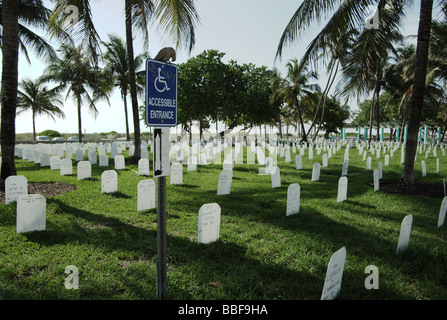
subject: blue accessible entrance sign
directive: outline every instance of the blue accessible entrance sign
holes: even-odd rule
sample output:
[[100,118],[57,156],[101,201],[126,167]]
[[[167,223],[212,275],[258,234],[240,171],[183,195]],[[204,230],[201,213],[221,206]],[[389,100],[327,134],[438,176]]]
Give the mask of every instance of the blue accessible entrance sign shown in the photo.
[[145,119],[148,126],[155,127],[173,127],[177,125],[177,107],[178,101],[177,96],[178,74],[178,69],[177,65],[150,59],[146,59],[146,95],[145,99],[146,115]]

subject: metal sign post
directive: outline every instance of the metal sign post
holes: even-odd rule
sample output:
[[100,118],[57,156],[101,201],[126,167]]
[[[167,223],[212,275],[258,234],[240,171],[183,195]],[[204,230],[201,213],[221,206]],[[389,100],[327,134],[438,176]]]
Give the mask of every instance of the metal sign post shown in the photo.
[[157,179],[157,262],[156,270],[157,294],[159,301],[166,298],[167,277],[166,246],[167,239],[166,226],[166,177],[170,172],[169,150],[170,146],[169,136],[170,128],[177,124],[177,94],[178,72],[177,66],[173,64],[169,64],[151,59],[147,59],[146,64],[146,125],[153,127],[159,127],[154,129],[153,152],[153,165],[154,175]]
[[166,176],[157,177],[157,185],[158,189],[157,202],[157,252],[158,256],[157,263],[157,295],[159,300],[164,300],[166,296],[167,270],[166,265]]

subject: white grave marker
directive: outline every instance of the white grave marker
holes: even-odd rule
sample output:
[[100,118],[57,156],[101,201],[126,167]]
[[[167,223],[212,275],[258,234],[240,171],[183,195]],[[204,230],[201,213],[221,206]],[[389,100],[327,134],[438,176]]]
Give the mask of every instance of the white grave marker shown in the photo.
[[72,175],[73,173],[72,160],[69,158],[64,158],[60,160],[60,175],[64,176],[67,175]]
[[120,154],[117,154],[114,158],[115,171],[116,170],[118,170],[125,169],[125,165],[124,156]]
[[92,164],[97,164],[98,158],[97,153],[94,151],[90,152],[89,151],[88,156],[89,162]]
[[39,194],[27,194],[21,196],[17,201],[16,233],[23,233],[31,231],[42,231],[46,229],[46,198]]
[[149,159],[145,158],[140,158],[140,159],[138,162],[138,174],[141,175],[149,176],[150,174],[149,163]]
[[328,167],[328,157],[327,153],[324,153],[322,158],[323,166],[324,167]]
[[50,169],[53,170],[60,170],[60,156],[51,156],[50,159]]
[[445,196],[442,201],[439,213],[438,222],[438,228],[440,228],[443,224],[444,222],[447,209],[447,196]]
[[[40,162],[40,166],[42,167],[46,167],[50,166],[50,158],[49,154],[44,153],[44,154],[41,155]],[[1,163],[0,161],[0,165],[1,167]]]
[[366,170],[369,170],[367,171],[371,170],[371,163],[372,159],[371,157],[367,157]]
[[271,178],[272,188],[276,188],[281,187],[280,171],[279,167],[275,166],[271,168]]
[[137,211],[141,211],[155,208],[155,183],[154,181],[150,179],[145,179],[147,180],[142,180],[138,183],[137,188]]
[[373,177],[374,189],[375,193],[377,191],[379,191],[379,173],[377,169],[375,169],[373,173]]
[[189,156],[188,159],[187,167],[187,171],[196,171],[197,169],[197,163],[198,161],[196,156]]
[[408,248],[409,241],[411,230],[413,220],[413,216],[411,214],[406,216],[405,217],[401,223],[401,227],[400,232],[396,254],[397,255]]
[[311,181],[319,181],[320,175],[320,171],[321,167],[319,163],[317,162],[318,163],[314,163],[312,173],[312,177]]
[[346,176],[348,174],[348,170],[349,162],[348,160],[344,160],[343,163],[342,172],[342,176]]
[[301,170],[303,167],[302,163],[302,159],[301,155],[296,155],[295,158],[296,170]]
[[84,151],[80,149],[78,149],[77,151],[76,149],[75,156],[75,160],[78,161],[82,161],[84,157]]
[[176,185],[184,183],[183,182],[183,165],[180,163],[174,163],[171,165],[170,180],[170,184]]
[[16,175],[18,176],[10,176],[5,179],[5,204],[7,204],[13,202],[17,202],[18,199],[23,195],[27,195],[28,193],[28,185],[26,177],[25,177],[21,175]]
[[219,176],[219,180],[218,185],[217,194],[220,195],[230,194],[232,179],[232,171],[228,170],[222,170]]
[[219,239],[221,208],[217,203],[213,203],[209,204],[205,204],[199,209],[198,226],[198,243],[208,244],[215,241]]
[[425,177],[426,175],[426,164],[424,160],[421,161],[422,171],[422,176]]
[[88,161],[86,161],[82,160],[77,163],[77,180],[81,180],[89,178],[91,178],[91,163]]
[[290,185],[289,185],[287,193],[287,201],[286,216],[289,216],[294,214],[299,213],[300,207],[300,186],[298,183],[294,183]]
[[113,193],[118,191],[117,176],[117,172],[114,170],[105,170],[101,175],[101,192],[104,193]]
[[99,167],[108,167],[109,165],[109,159],[108,155],[100,155],[99,158]]
[[338,295],[340,291],[341,287],[343,273],[346,256],[346,251],[345,246],[334,253],[331,258],[328,264],[325,281],[322,293],[321,300],[334,300]]
[[347,195],[348,181],[347,177],[344,176],[340,178],[338,184],[338,189],[337,202],[342,202],[346,200],[347,199]]

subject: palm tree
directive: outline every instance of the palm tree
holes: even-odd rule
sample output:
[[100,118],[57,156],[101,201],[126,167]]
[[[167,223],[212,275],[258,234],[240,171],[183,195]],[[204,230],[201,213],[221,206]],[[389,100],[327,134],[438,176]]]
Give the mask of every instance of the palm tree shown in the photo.
[[1,178],[0,182],[4,181],[8,175],[16,175],[16,171],[14,159],[15,135],[15,122],[17,103],[18,77],[18,62],[19,48],[23,52],[29,61],[27,47],[32,49],[39,57],[46,56],[54,56],[54,51],[46,41],[30,30],[27,26],[42,27],[47,23],[47,10],[43,5],[41,0],[9,0],[7,1],[0,1],[0,23],[2,27],[2,32],[0,36],[0,41],[2,58],[1,119],[1,141],[2,157]]
[[2,41],[2,51],[3,55],[2,66],[1,106],[1,140],[2,158],[1,175],[2,183],[1,187],[4,188],[4,182],[9,175],[16,175],[16,171],[14,159],[15,133],[15,119],[17,100],[18,76],[18,50],[19,46],[18,29],[18,16],[19,0],[12,0],[6,2],[2,7],[3,24]]
[[21,81],[19,85],[22,90],[18,90],[18,107],[20,110],[16,112],[19,114],[28,111],[32,111],[33,137],[35,141],[36,137],[35,121],[36,115],[47,115],[55,121],[54,115],[55,116],[65,119],[65,113],[57,106],[63,104],[59,98],[60,85],[52,89],[47,89],[41,78],[34,81],[27,79]]
[[[286,44],[296,41],[303,33],[303,31],[330,12],[334,12],[327,22],[319,36],[320,37],[331,35],[336,36],[343,33],[344,30],[356,29],[360,25],[364,25],[368,7],[374,3],[383,8],[387,5],[392,8],[397,7],[401,8],[397,12],[393,18],[400,22],[399,17],[405,16],[405,9],[413,2],[409,0],[344,1],[342,2],[334,0],[321,1],[313,0],[304,0],[292,17],[281,38],[278,47],[277,56],[281,55],[282,49]],[[409,116],[408,131],[404,169],[402,173],[402,187],[406,188],[410,188],[414,186],[414,159],[417,148],[418,133],[420,122],[424,95],[430,37],[430,32],[432,20],[433,0],[421,0],[415,71],[413,92],[409,107]],[[441,7],[445,10],[447,7],[445,0],[440,0]],[[375,73],[369,73],[370,76]],[[390,27],[394,27],[391,23]]]
[[[129,142],[130,139],[127,106],[127,98],[129,91],[129,69],[126,45],[123,43],[122,39],[115,35],[109,35],[109,42],[102,44],[106,47],[106,51],[102,57],[106,64],[104,68],[104,72],[108,73],[112,76],[114,85],[120,89],[121,97],[124,103],[124,108],[126,131],[126,137]],[[137,70],[143,65],[147,56],[146,54],[140,54],[135,59],[134,63]],[[137,82],[137,91],[143,92],[145,87],[138,86]]]
[[[44,30],[47,26],[48,21],[47,17],[51,11],[43,5],[41,0],[19,0],[18,15],[19,50],[23,53],[27,61],[31,63],[29,56],[29,48],[39,57],[48,58],[56,56],[56,53],[52,46],[43,38],[30,29],[29,27],[35,27]],[[0,0],[0,24],[3,28],[3,16],[1,13],[2,1]],[[0,44],[2,37],[0,33]]]
[[[193,0],[125,0],[124,4],[126,39],[129,69],[129,83],[133,116],[134,130],[134,142],[137,147],[141,144],[140,133],[140,122],[137,94],[133,44],[133,32],[132,27],[134,26],[141,30],[144,37],[144,41],[147,47],[149,41],[148,28],[148,22],[155,18],[159,23],[160,32],[168,37],[171,42],[175,42],[177,48],[183,46],[188,48],[190,53],[195,43],[195,26],[200,21],[194,5]],[[88,0],[57,0],[56,4],[50,19],[51,23],[50,27],[54,35],[63,36],[67,31],[62,27],[68,15],[65,11],[69,5],[73,5],[78,8],[79,16],[79,20],[78,25],[74,33],[82,38],[84,43],[90,50],[94,51],[99,50],[99,36],[94,27],[91,12]],[[136,148],[133,158],[135,162],[141,157],[140,148]]]
[[48,67],[46,74],[42,77],[43,81],[53,81],[59,83],[62,88],[68,88],[66,97],[72,95],[77,105],[78,131],[79,141],[82,142],[82,131],[81,110],[82,104],[86,101],[91,112],[96,116],[98,112],[96,108],[95,103],[100,100],[106,100],[109,104],[107,93],[111,91],[111,82],[108,74],[102,73],[99,68],[92,65],[91,57],[84,53],[81,47],[75,47],[73,43],[61,44],[60,52],[62,58],[53,59]]
[[285,78],[278,76],[274,77],[272,84],[274,91],[271,98],[272,102],[280,97],[286,105],[291,105],[297,112],[301,127],[302,133],[302,140],[307,142],[307,135],[304,127],[303,114],[303,100],[312,96],[314,91],[319,90],[319,86],[315,84],[309,84],[309,80],[317,80],[319,75],[314,71],[309,71],[308,65],[304,63],[303,64],[299,64],[296,58],[289,61],[286,66],[287,70],[287,74]]

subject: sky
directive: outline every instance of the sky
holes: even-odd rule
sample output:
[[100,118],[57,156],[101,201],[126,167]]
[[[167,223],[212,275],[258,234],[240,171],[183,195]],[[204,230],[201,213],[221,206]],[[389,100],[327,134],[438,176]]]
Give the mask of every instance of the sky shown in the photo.
[[[224,62],[235,60],[240,64],[251,62],[258,66],[276,67],[285,77],[285,66],[288,60],[295,58],[300,59],[309,43],[316,34],[318,27],[312,28],[300,41],[284,49],[282,60],[275,60],[276,51],[281,36],[288,22],[302,1],[298,0],[198,0],[194,2],[201,21],[196,30],[196,42],[192,52],[178,50],[176,63],[180,64],[208,49],[214,49],[224,53]],[[117,89],[110,97],[110,106],[105,102],[100,102],[96,106],[100,113],[95,118],[85,107],[82,111],[82,123],[83,133],[95,133],[115,131],[121,133],[125,133],[124,111],[123,102]],[[125,40],[125,33],[123,0],[93,0],[91,4],[95,26],[102,40],[107,42],[108,34],[116,34]],[[76,108],[71,96],[64,100],[63,110],[67,118],[53,120],[46,116],[37,116],[36,121],[36,133],[48,129],[56,130],[63,134],[77,134],[78,128]],[[21,53],[19,57],[19,81],[28,78],[33,80],[39,77],[45,70],[45,63],[37,58],[31,52],[31,64],[27,62]],[[160,36],[155,25],[149,25],[149,53],[153,58],[162,47],[173,46]],[[404,35],[417,34],[417,26],[420,1],[414,1],[412,9],[406,20]],[[16,133],[25,133],[32,132],[32,117],[30,111],[16,117]],[[145,50],[142,36],[136,32],[134,42],[135,55],[141,53]],[[321,69],[319,83],[323,88],[327,78],[323,69]],[[128,98],[130,131],[133,132],[132,116]],[[142,132],[149,131],[143,120],[139,125]],[[44,0],[46,7],[52,8],[53,2]],[[171,133],[180,132],[180,128],[171,128]],[[215,132],[215,125],[212,123],[210,131]],[[223,130],[223,125],[219,125],[219,130]],[[351,110],[357,107],[353,104]],[[56,48],[58,43],[53,42]]]

